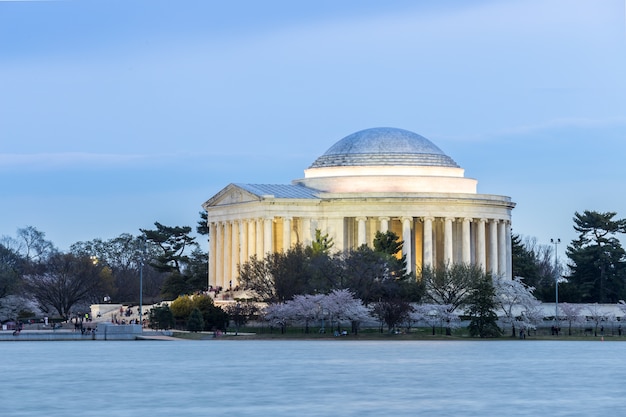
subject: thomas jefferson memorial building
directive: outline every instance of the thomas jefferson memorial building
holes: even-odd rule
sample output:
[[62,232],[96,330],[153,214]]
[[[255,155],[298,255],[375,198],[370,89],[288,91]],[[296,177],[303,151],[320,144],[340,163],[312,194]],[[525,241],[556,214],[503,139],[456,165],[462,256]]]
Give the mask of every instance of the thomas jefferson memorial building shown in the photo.
[[209,285],[226,288],[238,285],[238,266],[254,255],[262,259],[265,254],[286,250],[295,244],[310,245],[317,229],[334,240],[333,250],[345,250],[365,244],[372,246],[376,232],[392,231],[402,239],[409,271],[419,271],[422,267],[461,263],[480,265],[485,271],[511,278],[511,212],[515,205],[509,197],[477,193],[477,180],[464,177],[464,169],[429,140],[413,132],[394,128],[371,128],[354,133],[338,141],[304,171],[304,178],[295,180],[290,184],[230,184],[202,205],[208,214],[209,238]]

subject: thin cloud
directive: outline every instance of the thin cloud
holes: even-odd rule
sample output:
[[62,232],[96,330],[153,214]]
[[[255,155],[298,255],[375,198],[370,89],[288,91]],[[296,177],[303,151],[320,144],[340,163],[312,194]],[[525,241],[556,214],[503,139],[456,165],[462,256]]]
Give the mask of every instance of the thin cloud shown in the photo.
[[490,142],[496,140],[501,140],[504,138],[522,136],[527,136],[556,129],[573,128],[585,129],[620,128],[626,129],[626,117],[615,117],[613,118],[556,118],[539,123],[514,126],[507,128],[491,131],[487,131],[473,134],[455,135],[430,135],[434,139],[444,140],[452,142]]
[[144,155],[114,154],[108,154],[77,152],[64,152],[62,153],[45,153],[23,154],[8,153],[0,154],[0,169],[5,170],[12,170],[16,168],[35,170],[44,170],[73,167],[109,167],[114,166],[127,165],[150,159],[150,156]]
[[[205,152],[195,153],[185,152],[150,154],[124,154],[102,153],[76,152],[41,153],[26,154],[10,153],[0,153],[0,171],[14,171],[18,170],[37,171],[46,171],[80,169],[85,170],[133,167],[142,167],[159,166],[163,164],[171,165],[201,163],[215,158],[252,156],[259,157],[259,153],[243,153],[231,152]],[[268,152],[267,156],[272,155]]]

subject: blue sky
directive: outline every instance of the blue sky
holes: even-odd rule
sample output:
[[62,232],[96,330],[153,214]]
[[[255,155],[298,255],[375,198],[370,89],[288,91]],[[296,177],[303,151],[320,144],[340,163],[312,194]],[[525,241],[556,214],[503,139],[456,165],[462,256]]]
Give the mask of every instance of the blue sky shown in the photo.
[[626,217],[624,186],[626,175],[626,16],[624,0],[396,1],[251,1],[72,0],[66,1],[0,1],[0,235],[14,236],[17,228],[33,225],[63,250],[76,241],[106,239],[152,227],[153,223],[196,226],[202,203],[231,182],[284,184],[303,176],[303,170],[338,140],[363,128],[389,126],[410,130],[429,138],[466,170],[466,176],[478,179],[479,193],[508,195],[518,204],[513,213],[513,233],[534,237],[542,244],[557,236],[567,243],[575,237],[571,219],[577,210],[615,211],[620,219]]

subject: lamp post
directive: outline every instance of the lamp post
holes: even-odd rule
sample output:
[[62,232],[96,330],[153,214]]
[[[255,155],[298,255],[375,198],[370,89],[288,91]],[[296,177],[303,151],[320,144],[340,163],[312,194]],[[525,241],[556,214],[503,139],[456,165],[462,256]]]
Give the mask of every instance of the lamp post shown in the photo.
[[143,270],[145,254],[146,244],[145,236],[142,235],[141,240],[142,244],[140,264],[140,272],[139,276],[140,280],[139,297],[139,323],[143,328],[143,312],[142,308],[143,300]]
[[559,277],[558,268],[558,244],[562,243],[561,242],[559,237],[555,239],[551,239],[551,243],[555,245],[555,280],[555,317],[557,336],[558,334],[559,325],[558,318],[558,281]]

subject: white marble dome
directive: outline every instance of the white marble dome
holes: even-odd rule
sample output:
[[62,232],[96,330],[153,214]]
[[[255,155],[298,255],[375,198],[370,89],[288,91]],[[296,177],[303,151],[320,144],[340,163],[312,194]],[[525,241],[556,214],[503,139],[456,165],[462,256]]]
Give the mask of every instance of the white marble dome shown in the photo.
[[464,177],[464,171],[455,161],[429,140],[415,133],[402,129],[387,127],[379,127],[359,131],[345,137],[334,144],[306,170],[304,179],[294,181],[294,183],[322,191],[334,193],[387,193],[391,192],[402,193],[466,193],[473,194],[477,192],[477,180]]
[[310,168],[315,168],[339,166],[428,166],[459,167],[456,163],[439,148],[427,139],[413,132],[401,129],[388,127],[379,127],[359,131],[345,137],[336,143],[314,162]]

